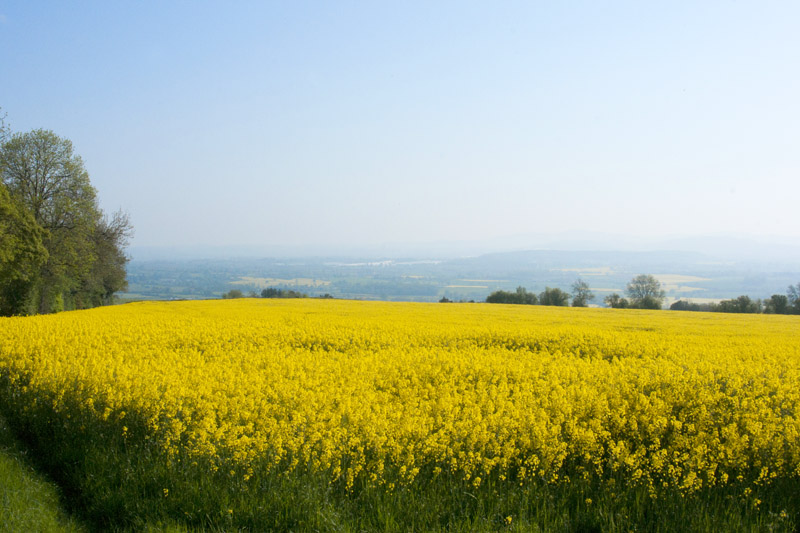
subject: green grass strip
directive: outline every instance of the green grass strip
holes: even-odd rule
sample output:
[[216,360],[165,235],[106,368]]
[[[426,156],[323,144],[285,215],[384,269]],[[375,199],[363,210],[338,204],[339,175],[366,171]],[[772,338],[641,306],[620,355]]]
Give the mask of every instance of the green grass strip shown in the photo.
[[13,436],[4,418],[0,414],[0,532],[19,532],[23,531],[50,532],[81,532],[85,530],[66,514],[60,505],[57,487],[34,471],[27,458],[25,452]]

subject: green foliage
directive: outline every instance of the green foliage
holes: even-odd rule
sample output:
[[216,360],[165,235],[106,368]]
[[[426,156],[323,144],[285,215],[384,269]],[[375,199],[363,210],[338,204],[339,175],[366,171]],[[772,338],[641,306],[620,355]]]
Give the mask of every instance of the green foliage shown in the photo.
[[243,298],[244,296],[243,292],[241,290],[237,289],[233,289],[225,293],[222,294],[222,299],[234,299]]
[[584,281],[579,279],[572,286],[572,307],[587,307],[589,302],[593,300],[595,296],[591,291],[588,284]]
[[787,297],[788,303],[792,310],[793,314],[800,314],[800,281],[796,286],[794,285],[788,287],[787,293]]
[[735,299],[728,300],[724,300],[711,307],[714,312],[732,313],[757,313],[761,312],[761,301],[753,301],[749,296],[743,295]]
[[630,307],[641,309],[662,309],[665,293],[661,288],[661,284],[654,276],[642,274],[637,276],[630,281],[626,288],[626,292],[630,300]]
[[773,294],[769,299],[764,302],[764,313],[769,314],[788,314],[791,312],[791,308],[789,304],[788,295]]
[[511,292],[499,290],[492,293],[486,298],[486,303],[516,304],[531,305],[537,305],[537,299],[536,295],[527,291],[525,287],[519,286],[515,292]]
[[74,293],[77,308],[94,307],[113,303],[113,295],[117,292],[126,290],[128,285],[126,275],[126,266],[128,258],[123,251],[131,234],[131,226],[128,216],[121,212],[115,212],[112,217],[102,216],[97,220],[93,229],[92,238],[95,256],[89,275],[83,279],[79,290]]
[[0,315],[17,315],[28,314],[33,311],[33,292],[36,280],[36,272],[47,259],[48,254],[42,242],[45,232],[25,209],[10,196],[4,184],[0,183]]
[[[114,293],[127,288],[125,266],[128,260],[123,251],[132,230],[127,215],[117,213],[109,219],[99,209],[94,189],[80,157],[74,153],[71,142],[45,129],[7,136],[0,150],[0,170],[4,192],[0,202],[0,232],[16,235],[16,245],[1,244],[0,253],[16,257],[0,276],[0,309],[3,314],[47,313],[65,309],[85,308],[110,303]],[[9,207],[8,197],[15,206]]]
[[604,302],[608,307],[622,309],[631,307],[627,299],[623,298],[617,293],[613,293],[604,298]]
[[700,305],[696,303],[692,303],[688,301],[679,300],[670,305],[670,310],[685,311],[700,311],[702,310]]
[[557,288],[546,287],[544,291],[539,296],[539,301],[540,305],[551,306],[568,306],[570,297],[569,294]]
[[[261,298],[306,298],[309,296],[307,294],[292,290],[286,290],[269,287],[261,291]],[[323,298],[326,296],[332,299],[332,296],[328,294],[322,296]]]

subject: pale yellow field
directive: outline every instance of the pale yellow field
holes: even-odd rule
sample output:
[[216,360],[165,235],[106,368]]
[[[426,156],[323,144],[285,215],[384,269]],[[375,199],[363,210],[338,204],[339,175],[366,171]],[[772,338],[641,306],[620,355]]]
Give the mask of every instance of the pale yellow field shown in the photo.
[[737,482],[754,484],[800,473],[800,317],[468,304],[454,305],[313,300],[246,300],[142,303],[41,317],[0,319],[0,375],[6,377],[0,395],[25,419],[26,413],[47,411],[50,423],[74,423],[102,438],[127,434],[135,420],[167,461],[228,471],[244,485],[260,470],[312,469],[351,485],[356,478],[388,488],[411,483],[419,476],[457,476],[478,486],[490,477],[500,483],[526,483],[535,478],[561,483],[577,476],[613,483],[617,478],[657,489],[666,486],[691,493],[703,487]]

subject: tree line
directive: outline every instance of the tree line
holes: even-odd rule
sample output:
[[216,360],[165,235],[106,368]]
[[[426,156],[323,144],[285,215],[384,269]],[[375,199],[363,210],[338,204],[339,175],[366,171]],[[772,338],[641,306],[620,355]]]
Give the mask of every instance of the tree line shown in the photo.
[[71,142],[48,130],[39,129],[24,133],[11,133],[2,114],[0,124],[0,316],[23,315],[93,307],[112,303],[114,294],[127,288],[125,247],[133,233],[128,215],[120,211],[108,216],[100,209],[96,190],[91,184],[81,157],[75,153]]
[[[282,299],[305,298],[309,298],[308,294],[293,290],[282,289],[270,287],[262,290],[260,294],[260,298],[275,298]],[[222,299],[254,298],[258,298],[259,294],[254,291],[250,291],[246,296],[243,291],[237,289],[234,289],[222,294]],[[326,293],[316,297],[322,299],[333,299],[333,295]]]
[[[754,300],[745,295],[729,300],[723,300],[718,303],[699,304],[681,300],[670,305],[669,310],[720,312],[727,313],[800,314],[800,283],[788,287],[786,295],[776,294],[765,300]],[[556,288],[547,287],[543,292],[537,295],[520,286],[513,292],[499,290],[492,293],[486,298],[486,303],[496,303],[534,305],[565,306],[571,305],[575,307],[586,307],[595,296],[584,281],[578,280],[572,286],[571,294]],[[604,302],[608,307],[622,309],[662,309],[666,295],[659,282],[654,276],[643,274],[635,277],[627,284],[625,292],[627,298],[615,292],[604,298]]]
[[800,283],[789,286],[786,294],[774,294],[767,299],[752,299],[746,295],[742,295],[736,298],[713,303],[700,304],[682,300],[677,301],[670,306],[671,310],[707,312],[766,314],[800,314]]
[[[588,307],[589,302],[596,298],[585,281],[578,279],[571,287],[571,294],[558,288],[547,287],[538,295],[529,292],[523,287],[518,287],[515,292],[501,291],[495,291],[486,298],[486,303],[499,303],[556,306],[570,306],[570,299],[572,307]],[[628,284],[626,290],[628,298],[624,298],[615,293],[608,296],[603,300],[609,307],[618,308],[659,309],[663,306],[665,294],[656,278],[651,275],[639,275],[631,280]]]
[[572,286],[572,294],[568,293],[558,288],[546,287],[544,291],[539,294],[528,292],[525,287],[520,286],[513,292],[499,290],[492,293],[486,298],[486,303],[497,303],[531,305],[560,306],[569,306],[572,299],[572,307],[587,307],[589,302],[595,298],[587,283],[582,280],[577,280]]
[[[588,307],[589,302],[596,298],[585,281],[579,279],[571,286],[572,292],[568,293],[558,288],[547,287],[538,295],[529,292],[523,287],[518,287],[515,292],[511,292],[499,290],[492,293],[486,299],[486,303],[498,303],[555,306],[570,306],[570,299],[572,307]],[[618,308],[662,309],[666,293],[661,289],[661,285],[655,277],[643,274],[635,277],[628,284],[626,288],[627,299],[616,293],[611,294],[603,300],[609,307]]]

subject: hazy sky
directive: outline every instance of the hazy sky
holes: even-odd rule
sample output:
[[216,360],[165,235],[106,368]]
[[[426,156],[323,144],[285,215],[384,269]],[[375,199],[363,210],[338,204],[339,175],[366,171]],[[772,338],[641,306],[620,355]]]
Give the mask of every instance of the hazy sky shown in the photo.
[[84,160],[105,210],[127,209],[137,230],[134,245],[213,244],[358,244],[484,239],[516,234],[585,230],[649,236],[742,233],[800,237],[800,2],[492,2],[58,2],[0,1],[0,104],[15,132],[44,127],[72,140]]

